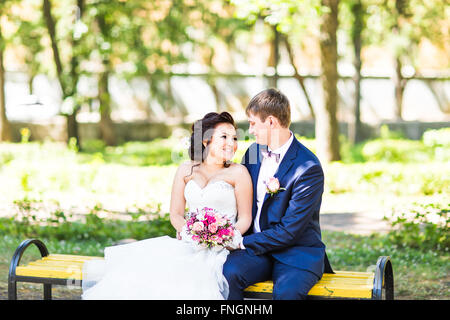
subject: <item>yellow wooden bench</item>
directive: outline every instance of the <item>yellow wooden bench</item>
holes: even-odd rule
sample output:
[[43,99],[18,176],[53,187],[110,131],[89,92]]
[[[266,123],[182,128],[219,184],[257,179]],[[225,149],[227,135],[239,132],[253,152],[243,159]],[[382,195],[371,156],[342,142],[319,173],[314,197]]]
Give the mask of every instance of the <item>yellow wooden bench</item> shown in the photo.
[[[14,254],[10,265],[8,283],[8,294],[9,300],[17,300],[17,282],[27,282],[42,283],[44,287],[44,299],[51,300],[51,291],[52,285],[81,286],[82,280],[82,267],[85,261],[95,259],[104,259],[100,257],[60,254],[49,254],[47,247],[38,239],[29,239],[22,242],[16,250]],[[390,257],[383,256],[378,258],[374,272],[337,271],[333,274],[325,273],[308,294],[309,299],[324,299],[328,298],[335,299],[394,299],[393,275]],[[271,299],[273,286],[272,281],[266,281],[248,287],[244,293],[245,298]],[[23,266],[19,265],[22,255],[31,244],[37,245],[42,257]]]

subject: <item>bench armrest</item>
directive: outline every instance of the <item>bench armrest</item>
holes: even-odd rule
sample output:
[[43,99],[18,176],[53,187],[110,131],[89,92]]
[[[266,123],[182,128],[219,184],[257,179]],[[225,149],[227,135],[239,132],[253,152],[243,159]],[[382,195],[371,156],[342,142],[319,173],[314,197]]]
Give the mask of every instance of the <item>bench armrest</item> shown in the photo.
[[392,265],[389,256],[380,256],[377,261],[375,272],[374,284],[373,291],[373,299],[382,300],[383,296],[383,287],[385,290],[385,300],[394,300],[394,282]]
[[19,264],[24,252],[29,246],[33,244],[37,246],[39,250],[42,257],[48,256],[49,254],[48,250],[44,243],[37,239],[26,239],[19,245],[15,251],[10,264],[8,279],[8,284],[9,288],[8,293],[10,300],[16,300],[17,296],[15,288],[16,282],[16,269]]

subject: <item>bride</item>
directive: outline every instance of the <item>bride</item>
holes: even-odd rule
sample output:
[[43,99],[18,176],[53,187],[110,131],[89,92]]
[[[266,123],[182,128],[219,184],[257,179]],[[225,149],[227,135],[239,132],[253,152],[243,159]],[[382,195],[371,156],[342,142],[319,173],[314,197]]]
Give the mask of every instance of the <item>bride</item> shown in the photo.
[[[177,239],[166,236],[148,239],[123,245],[107,247],[104,252],[104,260],[90,260],[83,265],[83,290],[82,299],[178,299],[193,300],[226,299],[228,295],[228,284],[222,272],[223,265],[230,250],[238,248],[240,240],[251,224],[252,200],[253,189],[250,175],[244,166],[231,162],[237,148],[236,126],[232,117],[228,112],[217,113],[213,112],[205,115],[203,119],[196,121],[192,126],[191,145],[189,149],[190,161],[184,163],[177,169],[172,188],[170,208],[170,220],[177,233]],[[213,208],[231,220],[235,228],[235,235],[233,239],[233,245],[226,249],[208,248],[202,247],[193,242],[186,233],[185,206],[191,211],[205,207]]]

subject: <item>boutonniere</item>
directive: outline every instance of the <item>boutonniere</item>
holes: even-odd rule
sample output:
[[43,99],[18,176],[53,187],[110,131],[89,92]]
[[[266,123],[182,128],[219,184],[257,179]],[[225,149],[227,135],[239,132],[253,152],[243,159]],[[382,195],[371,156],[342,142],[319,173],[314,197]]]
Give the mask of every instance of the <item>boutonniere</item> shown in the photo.
[[280,183],[278,179],[279,178],[272,177],[267,180],[269,181],[265,181],[265,184],[267,189],[267,193],[269,193],[271,197],[276,194],[277,194],[281,191],[286,190],[285,188],[280,187]]

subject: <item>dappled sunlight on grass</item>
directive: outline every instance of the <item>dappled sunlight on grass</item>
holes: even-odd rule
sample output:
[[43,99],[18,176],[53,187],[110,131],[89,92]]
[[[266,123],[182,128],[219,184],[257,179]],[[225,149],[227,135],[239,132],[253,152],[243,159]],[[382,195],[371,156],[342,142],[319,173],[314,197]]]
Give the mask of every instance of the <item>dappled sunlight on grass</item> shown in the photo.
[[[4,143],[0,144],[0,179],[7,182],[0,185],[1,216],[7,214],[6,207],[14,201],[26,197],[45,201],[56,200],[64,207],[88,208],[100,202],[103,207],[113,210],[124,211],[130,206],[161,205],[162,211],[167,212],[169,206],[171,186],[177,166],[188,159],[187,146],[182,137],[172,137],[148,142],[128,142],[116,147],[107,147],[99,140],[87,141],[83,144],[83,152],[78,152],[73,146],[50,142],[40,143],[36,142],[18,144]],[[341,212],[347,210],[368,209],[368,205],[386,209],[397,202],[408,201],[412,198],[418,199],[450,194],[450,168],[448,159],[440,157],[434,158],[437,149],[442,154],[442,138],[429,138],[438,136],[429,134],[428,142],[388,139],[379,139],[366,142],[362,145],[351,147],[343,140],[342,151],[343,161],[323,164],[325,175],[325,187],[323,207],[326,211]],[[238,149],[233,161],[240,162],[244,153],[254,140],[238,141]],[[296,135],[298,139],[310,149],[315,150],[315,140]],[[393,159],[392,152],[398,145],[400,151]],[[410,159],[429,157],[420,163]],[[348,203],[343,207],[339,203]],[[346,201],[339,201],[340,197]]]
[[[181,139],[174,137],[146,142],[129,142],[116,147],[107,147],[99,141],[86,142],[81,152],[72,146],[49,142],[42,143],[0,144],[0,206],[0,236],[4,237],[0,250],[11,253],[24,237],[34,236],[45,238],[51,252],[97,255],[101,255],[104,247],[119,239],[130,237],[141,239],[157,235],[174,233],[167,216],[173,179],[179,164],[188,159],[186,146]],[[377,139],[352,147],[343,140],[342,161],[324,164],[325,186],[321,210],[323,214],[364,212],[380,219],[396,211],[408,214],[413,218],[408,224],[403,224],[404,230],[419,230],[422,216],[414,222],[414,212],[408,209],[412,205],[442,204],[442,208],[448,208],[448,195],[450,191],[450,168],[448,155],[440,135],[429,135],[427,143],[420,141],[411,142],[400,139]],[[422,250],[415,239],[424,239],[445,244],[447,240],[435,240],[431,232],[417,233],[418,237],[410,238],[408,232],[381,235],[359,236],[350,233],[323,231],[323,236],[332,265],[339,270],[362,270],[375,263],[379,255],[390,255],[393,261],[397,296],[417,298],[448,298],[449,294],[445,288],[449,251],[441,246],[439,253],[433,250]],[[238,141],[238,149],[233,161],[240,162],[246,150],[255,140]],[[298,137],[301,143],[314,151],[316,140]],[[11,254],[6,254],[0,261],[5,271]],[[407,241],[417,246],[411,248]],[[416,283],[418,277],[424,280]]]

